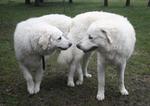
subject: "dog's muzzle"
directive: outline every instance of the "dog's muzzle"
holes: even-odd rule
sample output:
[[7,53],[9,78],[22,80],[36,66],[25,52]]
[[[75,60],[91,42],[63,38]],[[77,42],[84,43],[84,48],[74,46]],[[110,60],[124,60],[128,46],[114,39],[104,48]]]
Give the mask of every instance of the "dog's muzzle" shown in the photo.
[[72,45],[72,43],[69,43],[69,47],[73,46]]
[[78,44],[75,46],[80,49],[85,53],[92,51],[98,48],[96,47],[98,46],[93,46],[92,48],[88,49],[84,49]]
[[82,50],[80,45],[78,44],[77,43],[76,47]]
[[66,50],[72,46],[72,42],[71,44],[70,42],[67,48],[57,47],[62,50]]
[[86,53],[92,51],[98,48],[97,46],[93,46],[93,47],[87,50],[83,50],[85,54]]

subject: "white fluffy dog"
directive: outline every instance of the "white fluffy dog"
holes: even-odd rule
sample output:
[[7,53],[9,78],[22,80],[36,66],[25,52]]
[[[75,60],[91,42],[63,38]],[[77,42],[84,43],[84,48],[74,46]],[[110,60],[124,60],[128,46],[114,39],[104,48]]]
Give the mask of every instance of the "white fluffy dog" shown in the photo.
[[[19,62],[20,68],[21,68],[25,79],[26,79],[27,83],[27,88],[29,93],[32,94],[39,92],[40,88],[40,86],[43,74],[42,61],[42,56],[44,56],[53,53],[57,48],[62,49],[64,50],[68,48],[72,45],[69,40],[65,37],[64,37],[62,32],[68,32],[64,30],[68,30],[66,26],[68,24],[62,23],[61,23],[63,19],[60,21],[61,17],[57,22],[60,22],[59,24],[56,24],[53,17],[51,21],[50,20],[48,15],[47,20],[43,20],[47,17],[36,18],[32,18],[25,21],[19,23],[16,28],[14,35],[14,46],[16,54],[16,57]],[[31,74],[31,70],[32,71],[34,70],[36,71],[35,78],[34,80]],[[55,18],[58,19],[58,15],[56,16],[55,14]],[[63,24],[64,26],[65,27],[59,27]],[[53,22],[53,26],[49,24]],[[58,25],[59,29],[57,27]],[[55,23],[55,27],[54,25]]]
[[127,19],[122,17],[123,18],[117,19],[112,17],[110,20],[105,19],[94,22],[88,29],[87,33],[87,37],[86,35],[77,46],[77,47],[85,52],[87,52],[92,50],[97,49],[98,52],[97,53],[98,56],[97,61],[98,81],[98,88],[97,99],[99,100],[103,100],[104,98],[104,94],[105,76],[104,71],[105,65],[107,62],[111,62],[113,64],[117,65],[117,66],[119,70],[119,89],[122,95],[128,95],[128,92],[125,87],[124,82],[124,75],[126,64],[127,61],[133,52],[136,40],[135,36],[135,32],[133,27]]
[[[132,26],[127,20],[127,19],[122,16],[115,14],[111,13],[94,11],[95,12],[88,12],[80,14],[73,18],[72,22],[73,20],[72,26],[68,35],[69,39],[71,39],[73,44],[73,46],[66,50],[61,52],[58,59],[59,62],[62,63],[68,64],[70,66],[69,69],[70,71],[68,77],[68,86],[72,86],[71,87],[75,86],[73,76],[74,78],[74,73],[76,69],[79,74],[79,80],[75,83],[79,85],[83,83],[83,78],[82,69],[80,63],[80,62],[83,57],[83,69],[85,76],[90,77],[91,77],[91,75],[87,73],[88,59],[90,56],[90,52],[84,53],[81,49],[78,44],[79,49],[75,46],[82,40],[83,43],[81,43],[85,49],[85,51],[91,49],[91,50],[95,47],[95,43],[88,43],[84,38],[88,36],[88,32],[91,28],[91,24],[93,29],[95,31],[99,25],[104,25],[100,23],[102,22],[103,23],[107,21],[114,21],[114,25],[120,25],[120,30],[117,29],[118,32],[111,32],[119,34],[121,30],[122,31],[120,36],[116,35],[118,37],[116,38],[112,38],[109,36],[105,36],[101,38],[102,40],[98,37],[102,32],[103,36],[105,32],[105,30],[97,32],[92,32],[95,34],[95,40],[101,44],[107,49],[107,47],[108,47],[112,44],[113,44],[117,45],[110,48],[109,49],[113,50],[109,52],[102,51],[106,49],[101,49],[100,48],[102,48],[100,44],[99,50],[101,50],[101,52],[105,52],[103,57],[100,55],[100,51],[98,54],[98,67],[102,66],[102,69],[104,65],[99,64],[107,58],[112,58],[112,60],[116,61],[116,63],[124,57],[125,61],[129,58],[132,53],[134,47],[135,39],[135,34],[134,30]],[[99,88],[97,96],[98,101],[99,100],[103,100],[104,98],[104,74],[103,70],[101,70],[103,71],[98,73]],[[122,76],[120,78],[120,89],[122,94],[128,94],[124,86],[124,83],[122,82],[124,78],[124,71],[120,71]],[[110,55],[111,52],[112,52],[119,49],[119,52],[115,52]],[[110,43],[104,43],[106,39]],[[89,37],[91,40],[94,35]],[[104,20],[104,22],[102,21],[99,22],[98,20]],[[112,24],[109,25],[114,29]],[[129,50],[124,47],[128,47],[129,45]],[[105,26],[109,26],[108,22]],[[108,29],[108,34],[111,34]],[[98,38],[100,39],[97,41]],[[121,65],[120,68],[122,68]]]
[[[58,62],[62,64],[68,64],[69,66],[69,67],[68,84],[67,82],[68,86],[74,87],[75,86],[73,76],[74,78],[74,72],[77,71],[79,76],[78,81],[77,80],[76,84],[79,85],[83,83],[83,75],[82,70],[83,68],[84,75],[87,77],[91,77],[91,74],[88,73],[87,68],[91,54],[90,52],[86,53],[86,54],[82,51],[76,47],[76,45],[83,37],[87,35],[87,31],[90,25],[94,22],[98,20],[105,19],[109,20],[113,18],[118,19],[123,18],[122,16],[115,14],[105,12],[101,12],[96,11],[92,12],[88,12],[80,14],[76,16],[72,19],[72,23],[69,34],[68,33],[68,38],[72,41],[73,45],[73,46],[65,51],[61,51],[61,52],[58,58]],[[81,67],[80,61],[83,57],[83,67]]]
[[37,18],[36,21],[38,18],[38,21],[40,21],[44,22],[42,21],[46,22],[46,23],[56,27],[63,32],[64,35],[67,35],[70,30],[71,24],[72,26],[72,18],[69,17],[65,15],[61,14],[51,14],[49,15],[45,15]]

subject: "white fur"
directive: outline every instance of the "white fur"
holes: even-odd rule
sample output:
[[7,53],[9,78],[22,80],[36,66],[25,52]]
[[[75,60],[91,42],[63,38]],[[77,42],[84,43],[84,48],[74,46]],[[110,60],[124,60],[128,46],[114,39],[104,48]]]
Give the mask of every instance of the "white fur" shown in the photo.
[[[58,19],[57,16],[59,15],[54,15],[56,16],[51,18],[57,18],[57,24],[54,22],[56,24],[54,27],[54,24],[53,26],[48,23],[48,18],[50,18],[50,16],[47,17],[47,20],[43,20],[46,18],[32,18],[25,21],[19,23],[16,28],[14,35],[14,46],[16,54],[16,57],[19,62],[20,68],[21,68],[25,79],[26,79],[27,83],[27,88],[29,93],[32,94],[39,92],[40,88],[40,84],[42,79],[43,73],[41,56],[44,56],[53,53],[56,49],[60,48],[61,49],[66,49],[70,47],[71,45],[70,41],[64,37],[62,32],[63,31],[66,32],[69,30],[65,31],[67,29],[61,29],[63,30],[61,31],[56,27],[55,26],[60,25],[64,24],[64,27],[64,28],[68,28],[71,26],[65,26],[67,24],[59,22],[61,19],[61,18],[58,21]],[[31,74],[31,70],[32,71],[34,70],[36,71],[35,76],[35,82],[32,80],[34,80]],[[53,21],[49,21],[51,22],[52,25]]]
[[97,53],[98,58],[97,61],[98,81],[98,88],[97,99],[99,100],[103,100],[105,96],[104,97],[105,75],[104,68],[105,70],[105,64],[107,64],[107,62],[110,62],[118,67],[119,71],[119,89],[122,95],[128,95],[128,92],[125,87],[124,82],[124,74],[127,61],[133,52],[136,40],[135,36],[135,32],[133,27],[127,19],[123,17],[117,19],[112,17],[112,18],[108,20],[106,19],[102,19],[95,22],[88,28],[87,35],[78,45],[79,48],[84,51],[87,52],[94,47],[97,47],[98,52]]
[[70,28],[72,24],[72,18],[69,17],[65,15],[61,14],[49,14],[51,15],[46,15],[39,17],[39,20],[43,21],[47,23],[56,27],[64,33],[64,35],[67,35],[70,30]]
[[[105,21],[106,22],[110,20],[114,21],[119,27],[120,24],[120,26],[119,30],[123,31],[119,33],[127,34],[124,36],[123,34],[123,39],[122,37],[120,41],[120,37],[115,38],[111,38],[110,36],[105,36],[105,38],[104,39],[108,41],[110,43],[117,44],[111,48],[107,48],[110,49],[114,48],[114,49],[118,48],[118,42],[120,43],[125,42],[121,45],[119,45],[119,49],[121,49],[120,54],[124,56],[125,56],[126,59],[129,58],[132,53],[134,48],[135,38],[135,34],[134,30],[132,26],[125,17],[115,14],[111,13],[94,11],[95,12],[88,12],[80,14],[73,18],[72,22],[73,20],[72,26],[68,35],[69,39],[71,39],[73,43],[73,46],[65,51],[62,51],[60,55],[59,56],[58,60],[60,63],[64,63],[69,65],[70,70],[68,78],[68,85],[71,86],[75,86],[73,78],[75,70],[77,70],[79,74],[79,80],[81,85],[83,82],[83,78],[82,71],[80,67],[79,68],[76,66],[80,66],[80,60],[83,58],[88,60],[90,53],[86,54],[77,48],[76,45],[77,44],[81,41],[80,40],[82,41],[85,49],[88,48],[90,48],[90,46],[95,46],[95,44],[90,42],[87,42],[86,41],[87,37],[89,36],[88,33],[89,28],[95,21],[95,24],[92,28],[94,29],[102,23],[103,26]],[[98,83],[99,87],[97,98],[99,100],[103,100],[104,98],[104,88],[103,90],[104,82],[104,76],[103,71],[101,72],[98,71],[98,76],[102,76],[100,77],[98,77],[99,85]],[[115,56],[119,54],[117,54],[109,55],[100,57],[100,54],[98,52],[98,70],[103,70],[103,65],[101,65],[102,60],[103,58],[101,57],[108,57],[113,58],[114,55],[118,61],[121,58],[117,59],[118,56]],[[122,85],[121,89],[122,94],[127,94],[126,90],[125,90]],[[86,64],[84,68],[83,66],[83,70],[87,73],[87,66],[88,62],[83,63]],[[130,48],[122,50],[122,46],[126,46],[132,45]],[[102,21],[101,21],[98,23],[97,24],[98,20],[104,20],[104,22]],[[113,31],[113,27],[112,29],[111,29],[114,34],[116,30]],[[109,28],[109,25],[110,24],[106,24],[107,27],[108,26]],[[105,40],[101,40],[102,44],[104,41]],[[112,25],[110,25],[111,26],[116,25],[114,24]],[[112,34],[108,32],[108,35],[110,34]],[[129,39],[127,40],[122,40],[124,39]],[[86,43],[84,46],[84,43],[85,41]],[[128,38],[125,37],[128,36]],[[128,44],[125,43],[128,42]],[[116,41],[113,40],[115,39]],[[102,85],[101,83],[102,81]]]
[[72,24],[72,18],[68,16],[61,14],[48,14],[50,15],[45,15],[38,17],[30,18],[30,21],[35,21],[36,20],[38,22],[44,22],[48,24],[56,27],[61,31],[62,31],[64,35],[67,35],[70,30],[70,28]]
[[[83,57],[83,67],[84,75],[87,77],[91,77],[91,73],[90,75],[87,71],[87,67],[89,62],[89,60],[91,53],[85,54],[80,50],[77,47],[76,49],[76,44],[85,36],[86,36],[87,31],[90,25],[94,22],[101,19],[111,19],[113,17],[117,19],[119,18],[123,18],[122,16],[110,13],[105,12],[101,12],[96,11],[92,12],[88,12],[80,14],[76,16],[72,19],[72,25],[70,31],[68,35],[68,38],[72,41],[73,45],[72,47],[65,51],[62,51],[59,56],[58,58],[58,62],[62,64],[67,64],[71,67],[69,67],[70,72],[68,78],[68,84],[69,86],[73,86],[75,85],[73,79],[74,73],[76,69],[79,72],[77,73],[81,73],[79,77],[79,79],[82,79],[80,82],[84,83],[83,82],[82,68],[81,70],[79,67],[77,67],[80,62],[80,61]],[[74,64],[76,68],[71,68],[72,65],[73,67],[73,63]]]

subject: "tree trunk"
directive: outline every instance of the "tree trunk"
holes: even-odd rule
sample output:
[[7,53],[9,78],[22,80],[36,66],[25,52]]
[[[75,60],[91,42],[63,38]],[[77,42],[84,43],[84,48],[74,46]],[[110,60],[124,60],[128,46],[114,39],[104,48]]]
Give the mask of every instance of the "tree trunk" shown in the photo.
[[126,0],[126,6],[130,6],[130,0]]
[[150,6],[150,0],[149,0],[148,5],[149,8]]
[[69,3],[73,3],[73,1],[71,0],[69,0]]
[[40,0],[41,3],[45,2],[43,1],[45,0]]
[[39,1],[41,0],[35,0],[35,6],[39,6],[41,2]]
[[30,4],[31,3],[30,0],[25,0],[25,4]]
[[104,0],[104,6],[108,6],[108,0]]

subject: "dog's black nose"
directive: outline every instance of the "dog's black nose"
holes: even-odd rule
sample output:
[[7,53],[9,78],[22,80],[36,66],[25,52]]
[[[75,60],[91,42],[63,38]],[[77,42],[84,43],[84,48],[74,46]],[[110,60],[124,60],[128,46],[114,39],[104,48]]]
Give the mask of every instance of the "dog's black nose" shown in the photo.
[[72,43],[69,43],[69,47],[73,46],[72,45]]
[[75,46],[80,49],[82,47],[78,44]]

